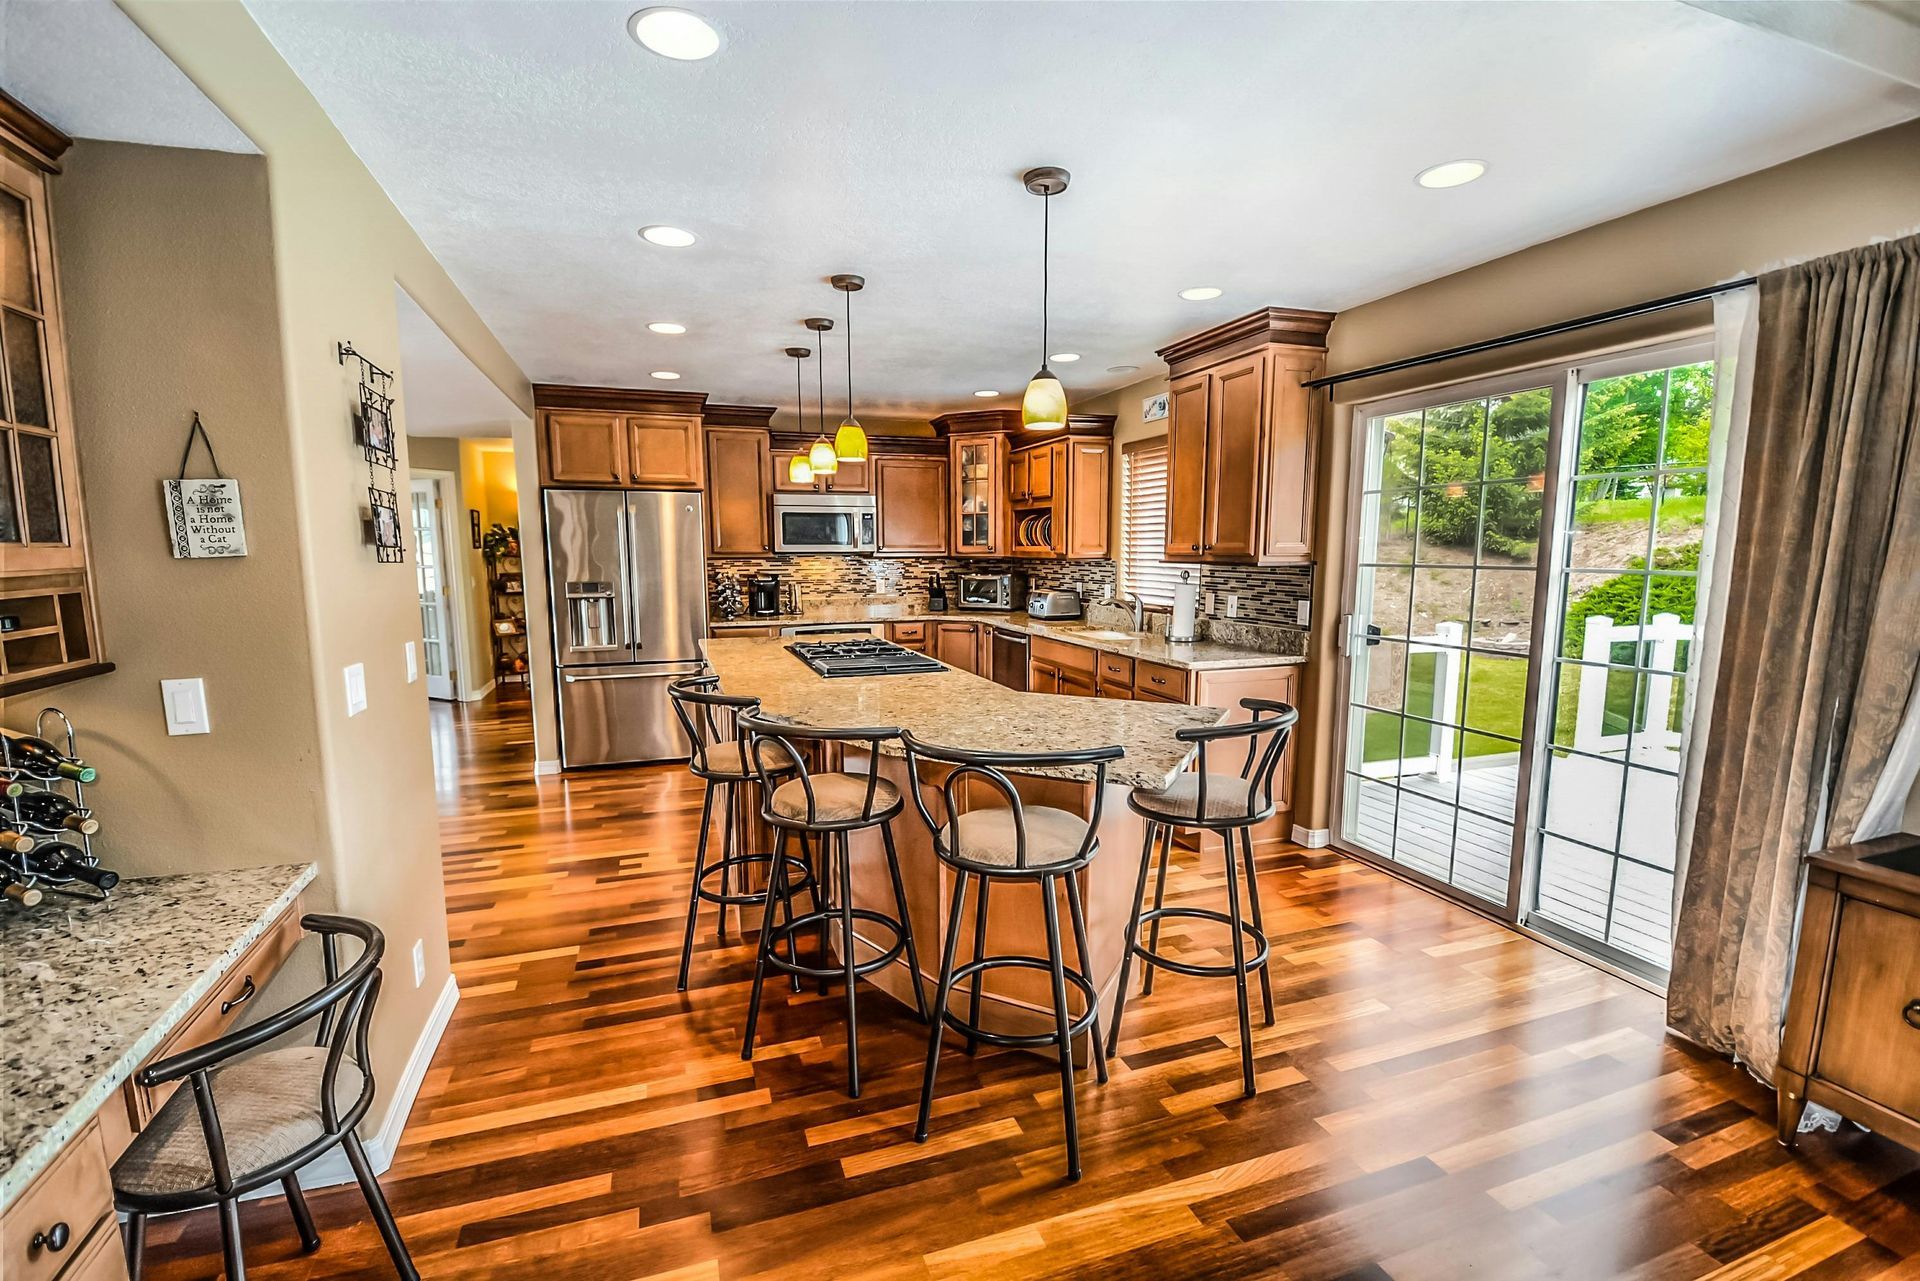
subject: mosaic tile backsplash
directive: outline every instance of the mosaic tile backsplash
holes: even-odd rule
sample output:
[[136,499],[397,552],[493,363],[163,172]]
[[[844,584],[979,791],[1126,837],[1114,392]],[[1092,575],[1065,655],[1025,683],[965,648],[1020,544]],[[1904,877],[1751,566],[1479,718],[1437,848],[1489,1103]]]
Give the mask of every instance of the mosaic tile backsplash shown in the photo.
[[[837,597],[924,595],[932,578],[939,576],[952,592],[955,574],[1025,572],[1036,589],[1079,589],[1090,604],[1106,597],[1116,584],[1116,566],[1112,560],[1024,560],[939,557],[898,559],[846,555],[711,558],[706,564],[710,590],[723,578],[734,575],[744,580],[758,574],[773,573],[798,585],[806,601],[815,605]],[[1239,596],[1235,622],[1296,628],[1298,602],[1311,598],[1313,579],[1312,567],[1199,566],[1202,617],[1226,623],[1226,595]],[[1207,592],[1215,593],[1214,611],[1204,609]]]

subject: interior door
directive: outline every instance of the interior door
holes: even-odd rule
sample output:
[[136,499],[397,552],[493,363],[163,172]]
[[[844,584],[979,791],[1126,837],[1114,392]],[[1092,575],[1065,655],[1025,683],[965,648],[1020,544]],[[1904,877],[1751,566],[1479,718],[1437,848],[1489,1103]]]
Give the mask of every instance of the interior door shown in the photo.
[[437,482],[430,478],[416,478],[410,482],[410,500],[416,552],[416,572],[422,635],[422,659],[429,698],[448,700],[455,699],[452,614],[447,593],[442,513],[439,504]]
[[1513,380],[1427,401],[1414,398],[1362,412],[1357,427],[1349,608],[1345,637],[1348,706],[1339,834],[1342,843],[1514,920],[1525,839],[1525,807],[1541,666],[1533,632],[1544,605],[1538,555],[1545,542],[1563,379]]

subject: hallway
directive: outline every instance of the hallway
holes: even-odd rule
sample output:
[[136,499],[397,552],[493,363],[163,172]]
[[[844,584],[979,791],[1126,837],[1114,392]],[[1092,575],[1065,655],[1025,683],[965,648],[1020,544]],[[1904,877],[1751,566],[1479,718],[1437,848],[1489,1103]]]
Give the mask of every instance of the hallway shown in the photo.
[[[1417,889],[1330,853],[1288,849],[1262,856],[1280,1022],[1256,1031],[1262,1094],[1240,1101],[1231,994],[1215,984],[1164,977],[1152,997],[1133,1002],[1112,1083],[1081,1089],[1086,1179],[1060,1180],[1057,1079],[1036,1057],[1005,1051],[945,1057],[933,1142],[910,1141],[926,1034],[878,992],[862,994],[863,1099],[844,1096],[842,998],[770,991],[756,1061],[738,1058],[751,952],[717,946],[707,917],[687,995],[672,990],[700,793],[675,766],[533,779],[525,703],[432,707],[454,965],[463,994],[384,1183],[424,1276],[509,1278],[1066,1276],[1367,1278],[1914,1277],[1898,1258],[1920,1254],[1920,1159],[1865,1133],[1809,1136],[1797,1160],[1773,1142],[1771,1099],[1732,1067],[1664,1040],[1658,999]],[[244,1207],[252,1275],[265,1280],[389,1276],[355,1191],[341,1188],[311,1197],[326,1243],[304,1257],[278,1199]],[[153,1278],[213,1276],[219,1255],[213,1218],[203,1214],[155,1224]],[[1212,899],[1221,883],[1187,853],[1170,885],[1177,898]],[[1190,958],[1207,956],[1208,939],[1179,938]]]

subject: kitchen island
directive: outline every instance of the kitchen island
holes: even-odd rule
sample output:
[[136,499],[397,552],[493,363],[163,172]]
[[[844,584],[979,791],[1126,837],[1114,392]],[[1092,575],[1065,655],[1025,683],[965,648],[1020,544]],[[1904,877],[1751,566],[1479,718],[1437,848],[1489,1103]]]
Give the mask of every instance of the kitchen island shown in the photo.
[[[815,727],[898,727],[929,743],[981,751],[1042,752],[1120,745],[1126,754],[1108,766],[1098,819],[1099,853],[1080,875],[1092,955],[1067,962],[1086,973],[1107,1007],[1117,983],[1145,826],[1125,804],[1131,787],[1162,787],[1188,764],[1190,749],[1174,737],[1179,729],[1218,724],[1227,714],[1213,708],[1013,691],[965,671],[828,679],[815,674],[776,638],[721,638],[706,642],[707,657],[725,693],[757,697],[767,718]],[[955,877],[935,856],[926,825],[910,802],[892,824],[911,918],[928,992],[932,993]],[[1044,973],[1006,969],[986,976],[981,1024],[993,1032],[1028,1033],[1052,1028],[1051,997]],[[1037,954],[1044,951],[1043,907],[1036,887],[1009,884],[993,894],[987,925],[988,952]],[[1010,773],[1024,804],[1054,806],[1086,817],[1094,813],[1095,771],[1089,766]],[[892,914],[894,907],[877,828],[852,835],[854,905]],[[938,787],[946,768],[927,762],[913,780],[898,745],[883,748],[872,765],[906,794],[909,786],[925,788],[931,811],[941,817]],[[911,1005],[913,989],[904,956],[869,977],[880,988]],[[856,953],[862,963],[879,954],[891,941],[882,930],[871,940],[856,930]],[[870,758],[849,746],[837,768],[864,770]],[[971,900],[960,923],[963,941],[972,939]],[[999,804],[998,793],[975,789],[982,805]]]

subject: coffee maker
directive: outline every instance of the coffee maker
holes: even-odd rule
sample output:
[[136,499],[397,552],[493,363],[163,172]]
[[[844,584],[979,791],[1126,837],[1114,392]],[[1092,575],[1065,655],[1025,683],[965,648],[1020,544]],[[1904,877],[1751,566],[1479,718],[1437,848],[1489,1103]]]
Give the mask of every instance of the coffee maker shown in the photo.
[[781,612],[781,583],[778,575],[770,574],[752,576],[748,583],[748,610],[751,615],[763,617],[778,616]]

